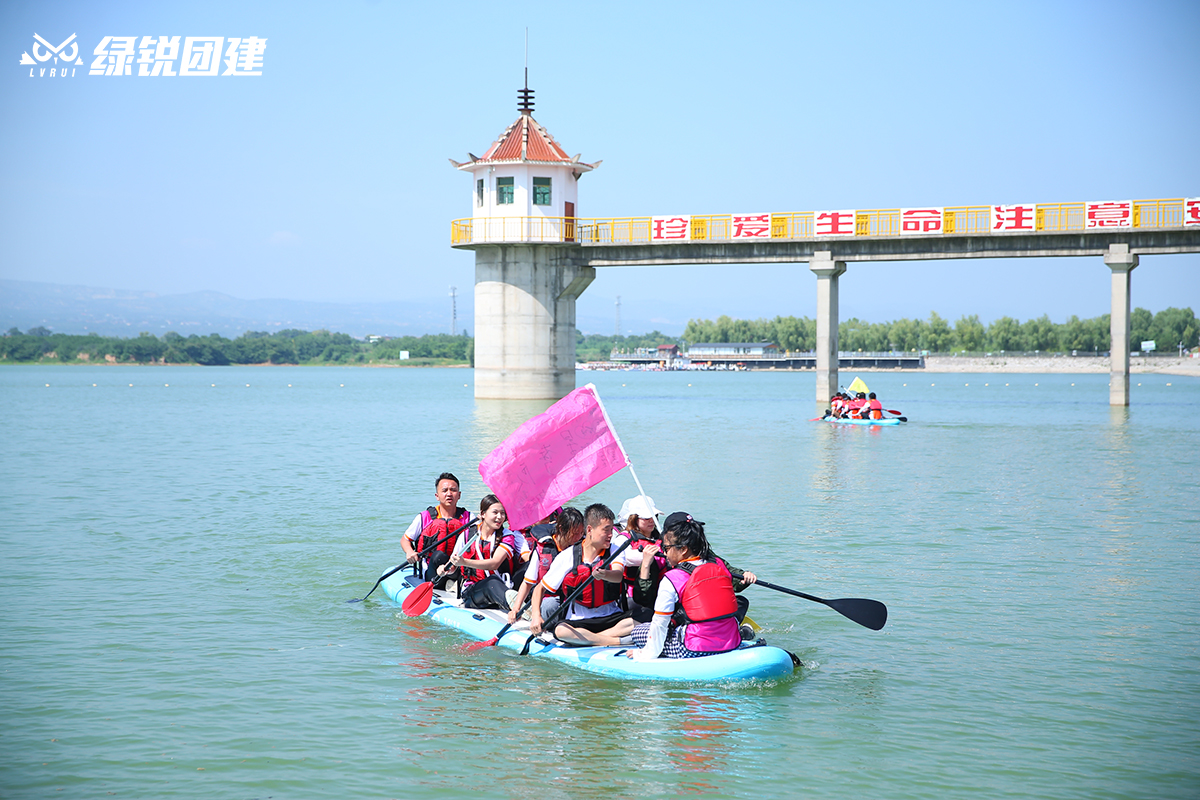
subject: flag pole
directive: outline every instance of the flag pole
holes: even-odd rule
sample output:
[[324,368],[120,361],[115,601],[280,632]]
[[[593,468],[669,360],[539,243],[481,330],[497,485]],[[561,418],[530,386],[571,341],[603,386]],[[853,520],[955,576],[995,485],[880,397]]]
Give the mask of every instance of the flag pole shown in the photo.
[[627,452],[624,447],[616,430],[598,393],[594,384],[588,383],[584,387],[589,389],[594,397],[607,425],[623,456],[638,489],[640,496],[646,496],[645,492],[637,476]]

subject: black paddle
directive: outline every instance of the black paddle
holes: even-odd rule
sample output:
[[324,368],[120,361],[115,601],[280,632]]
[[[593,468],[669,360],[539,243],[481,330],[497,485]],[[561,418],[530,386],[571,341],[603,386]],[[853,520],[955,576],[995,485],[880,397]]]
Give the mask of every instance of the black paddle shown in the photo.
[[907,422],[908,420],[906,416],[901,416],[899,411],[887,409],[882,409],[898,418],[902,422]]
[[[419,564],[422,557],[453,536],[470,527],[475,521],[469,520],[467,524],[447,534],[432,544],[421,550],[417,555],[417,559],[414,563]],[[405,561],[381,576],[371,590],[362,598],[357,598],[346,601],[349,603],[361,602],[369,597],[382,582],[382,581],[403,568],[409,566],[409,562]]]
[[880,630],[885,626],[888,614],[887,607],[877,600],[855,598],[828,600],[769,583],[760,579],[754,584],[808,600],[824,604],[857,623],[872,630]]
[[[636,536],[631,535],[616,551],[612,553],[597,567],[593,569],[592,574],[567,597],[542,625],[543,632],[549,630],[552,634],[553,630],[566,614],[570,604],[597,578],[596,571],[607,569],[611,562],[633,542]],[[531,634],[522,647],[519,655],[527,655],[532,641],[536,638],[536,634]]]

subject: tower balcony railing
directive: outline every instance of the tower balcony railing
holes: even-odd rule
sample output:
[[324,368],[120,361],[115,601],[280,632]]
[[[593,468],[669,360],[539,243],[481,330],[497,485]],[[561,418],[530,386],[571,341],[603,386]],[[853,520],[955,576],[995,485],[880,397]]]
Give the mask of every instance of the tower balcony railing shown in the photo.
[[[612,245],[636,245],[681,242],[753,242],[733,214],[680,217],[673,237],[661,236],[661,217],[587,218],[559,217],[496,217],[455,219],[451,224],[451,245],[456,246],[493,243],[575,243],[585,246]],[[1109,224],[1099,225],[1089,217],[1088,202],[1031,204],[1032,213],[1025,229],[1018,231],[993,229],[993,206],[943,206],[933,218],[939,225],[931,235],[1019,235],[1023,233],[1064,233],[1119,229]],[[1200,222],[1200,201],[1180,198],[1129,201],[1121,227],[1136,229],[1180,228]],[[854,209],[852,223],[844,222],[844,232],[831,238],[888,237],[905,235],[902,209]],[[817,220],[819,211],[769,213],[769,231],[764,220],[757,239],[810,240],[818,237]],[[659,232],[656,236],[656,220],[660,220]]]

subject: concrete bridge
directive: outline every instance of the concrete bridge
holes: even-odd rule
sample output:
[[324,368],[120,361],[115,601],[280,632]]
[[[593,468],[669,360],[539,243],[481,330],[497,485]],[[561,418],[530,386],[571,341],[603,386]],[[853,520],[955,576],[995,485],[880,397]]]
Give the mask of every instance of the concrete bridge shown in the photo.
[[[458,220],[452,230],[453,247],[476,251],[476,397],[559,397],[574,388],[575,301],[595,277],[595,268],[658,265],[788,263],[806,264],[816,277],[817,302],[816,403],[823,407],[838,385],[838,279],[853,262],[1010,257],[1097,257],[1112,271],[1110,404],[1129,405],[1129,329],[1131,273],[1143,256],[1200,252],[1200,225],[1183,225],[1184,199],[1146,202],[1180,209],[1176,224],[1153,228],[1073,229],[990,234],[977,232],[919,236],[882,234],[793,239],[651,241],[648,232],[655,218],[632,221],[647,229],[646,239],[617,242],[594,233],[598,228],[615,230],[615,220],[577,219],[498,220],[490,231],[486,220]],[[497,241],[500,234],[516,240]]]
[[1200,198],[712,215],[582,219],[576,212],[578,179],[600,165],[571,157],[532,117],[531,91],[519,91],[521,115],[481,157],[451,164],[475,177],[472,194],[475,216],[451,223],[451,246],[475,251],[475,397],[556,399],[575,389],[575,301],[595,278],[596,268],[662,265],[786,263],[806,264],[817,280],[816,404],[824,407],[838,385],[838,279],[853,262],[1012,257],[1095,257],[1112,271],[1110,404],[1129,405],[1130,275],[1143,256],[1200,252]]

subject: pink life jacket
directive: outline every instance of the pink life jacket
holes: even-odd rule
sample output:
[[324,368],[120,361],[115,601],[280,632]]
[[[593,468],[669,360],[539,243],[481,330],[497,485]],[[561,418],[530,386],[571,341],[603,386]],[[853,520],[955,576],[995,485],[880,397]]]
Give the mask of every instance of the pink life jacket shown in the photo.
[[684,646],[692,652],[717,653],[737,649],[740,644],[739,626],[735,617],[737,606],[730,573],[719,560],[696,565],[685,562],[666,572],[665,577],[670,580],[680,599],[676,609],[677,618],[684,624]]

